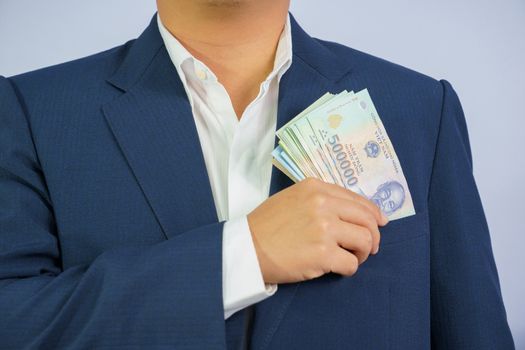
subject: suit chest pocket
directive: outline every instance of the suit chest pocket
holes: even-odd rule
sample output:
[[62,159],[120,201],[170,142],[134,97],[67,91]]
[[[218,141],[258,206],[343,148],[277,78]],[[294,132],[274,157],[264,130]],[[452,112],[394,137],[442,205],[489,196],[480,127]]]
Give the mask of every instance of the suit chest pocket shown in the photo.
[[418,212],[414,215],[389,222],[386,226],[380,227],[381,239],[381,246],[386,246],[416,238],[421,236],[425,236],[429,234],[428,210]]

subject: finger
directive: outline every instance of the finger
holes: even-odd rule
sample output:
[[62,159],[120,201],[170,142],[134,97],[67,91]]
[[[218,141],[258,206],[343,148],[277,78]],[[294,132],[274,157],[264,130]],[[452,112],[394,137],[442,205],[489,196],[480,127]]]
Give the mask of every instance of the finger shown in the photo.
[[389,221],[388,217],[387,217],[375,203],[362,195],[355,193],[353,194],[355,194],[354,198],[356,201],[370,209],[374,214],[377,219],[378,224],[382,226],[386,225]]
[[334,206],[333,211],[337,213],[338,217],[343,221],[365,227],[371,232],[373,244],[372,254],[376,254],[378,252],[380,240],[380,232],[375,218],[368,208],[360,203],[336,198],[331,198],[328,204]]
[[371,252],[372,244],[371,232],[365,227],[349,223],[340,222],[334,226],[334,235],[338,245],[347,250],[351,251],[358,259],[359,264],[362,264],[367,259]]
[[330,266],[330,271],[340,274],[344,276],[350,276],[356,273],[359,264],[358,259],[355,255],[348,251],[338,247],[334,251],[331,255]]
[[387,224],[388,220],[387,216],[383,213],[375,203],[361,195],[335,184],[323,183],[322,187],[326,192],[329,195],[343,199],[351,200],[359,203],[363,205],[369,209],[374,215],[378,223],[383,226]]

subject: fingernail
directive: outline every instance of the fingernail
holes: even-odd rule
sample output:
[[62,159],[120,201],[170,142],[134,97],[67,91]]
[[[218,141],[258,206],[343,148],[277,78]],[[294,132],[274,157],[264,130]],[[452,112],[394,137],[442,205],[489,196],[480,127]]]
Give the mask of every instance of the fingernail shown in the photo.
[[388,217],[383,213],[380,214],[382,215],[384,224],[387,224],[389,221]]

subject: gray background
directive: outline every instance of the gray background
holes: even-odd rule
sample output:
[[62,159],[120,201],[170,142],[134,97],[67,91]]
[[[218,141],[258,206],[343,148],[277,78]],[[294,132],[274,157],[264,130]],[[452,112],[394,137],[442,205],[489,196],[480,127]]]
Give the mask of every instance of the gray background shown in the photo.
[[[292,12],[305,29],[315,36],[339,42],[384,58],[437,78],[445,78],[453,84],[461,99],[467,118],[474,159],[474,170],[491,231],[494,251],[499,270],[508,316],[518,349],[525,349],[525,258],[521,248],[525,242],[524,233],[523,201],[525,197],[525,156],[523,150],[525,83],[525,0],[488,1],[484,0],[455,0],[421,1],[399,0],[336,1],[292,0]],[[12,0],[0,0],[0,74],[7,76],[77,58],[115,46],[139,35],[148,23],[155,10],[155,2],[151,0],[50,0],[46,1]]]

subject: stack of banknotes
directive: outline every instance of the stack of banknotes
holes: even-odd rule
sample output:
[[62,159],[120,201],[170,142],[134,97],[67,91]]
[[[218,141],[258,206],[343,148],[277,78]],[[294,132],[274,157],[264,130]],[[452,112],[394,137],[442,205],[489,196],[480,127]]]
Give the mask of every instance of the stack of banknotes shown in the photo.
[[367,89],[356,93],[345,91],[335,95],[327,93],[320,98],[276,132],[279,142],[273,153],[273,164],[295,182],[311,177],[317,178],[329,183],[336,184],[355,192],[371,200],[392,220],[409,216],[415,214],[411,195],[399,161],[394,149]]

